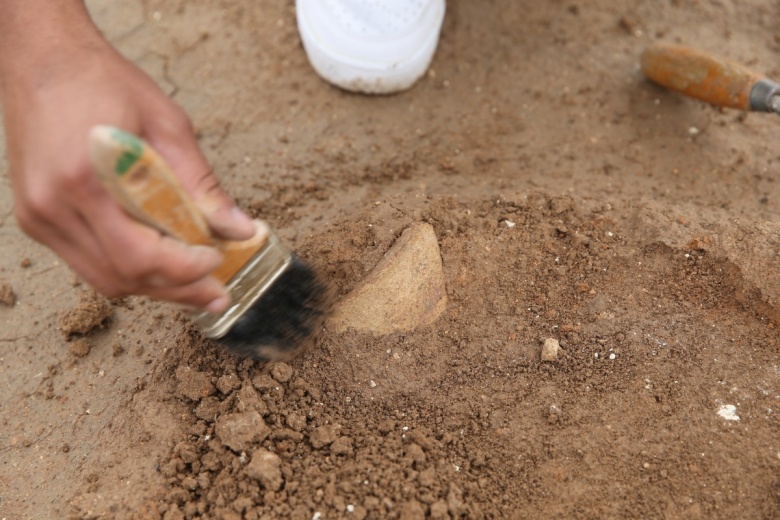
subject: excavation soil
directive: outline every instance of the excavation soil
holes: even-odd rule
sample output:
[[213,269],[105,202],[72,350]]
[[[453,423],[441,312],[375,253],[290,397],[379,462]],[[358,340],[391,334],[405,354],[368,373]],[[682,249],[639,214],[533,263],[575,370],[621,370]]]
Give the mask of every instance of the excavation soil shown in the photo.
[[[253,215],[266,219],[343,296],[364,279],[409,225],[429,222],[439,241],[448,304],[441,318],[414,331],[381,335],[324,328],[307,354],[271,368],[237,358],[203,338],[176,307],[133,297],[108,302],[89,292],[52,253],[24,236],[12,216],[13,199],[7,175],[0,185],[0,518],[90,518],[186,519],[469,518],[780,518],[780,370],[778,364],[780,205],[776,116],[717,109],[664,91],[643,80],[637,64],[642,48],[660,39],[716,51],[778,78],[780,6],[768,1],[449,1],[442,39],[430,71],[411,91],[387,97],[356,96],[331,87],[310,70],[296,31],[293,1],[90,1],[96,21],[122,52],[152,75],[192,116],[202,147],[230,193]],[[559,341],[556,360],[540,360],[545,340]]]

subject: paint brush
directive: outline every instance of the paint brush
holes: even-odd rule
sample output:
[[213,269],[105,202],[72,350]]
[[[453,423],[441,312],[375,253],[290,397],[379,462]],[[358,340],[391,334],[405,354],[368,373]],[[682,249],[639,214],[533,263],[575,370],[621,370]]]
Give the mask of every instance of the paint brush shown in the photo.
[[130,215],[140,222],[190,245],[204,245],[218,248],[224,256],[223,262],[212,274],[225,285],[231,298],[231,305],[222,313],[197,312],[192,315],[193,321],[207,337],[216,340],[238,355],[266,362],[289,360],[309,346],[325,318],[329,307],[328,287],[316,272],[284,245],[267,223],[255,220],[256,234],[246,241],[225,241],[213,236],[205,219],[164,160],[146,143],[135,135],[110,126],[96,126],[89,133],[89,146],[92,163],[102,183]]

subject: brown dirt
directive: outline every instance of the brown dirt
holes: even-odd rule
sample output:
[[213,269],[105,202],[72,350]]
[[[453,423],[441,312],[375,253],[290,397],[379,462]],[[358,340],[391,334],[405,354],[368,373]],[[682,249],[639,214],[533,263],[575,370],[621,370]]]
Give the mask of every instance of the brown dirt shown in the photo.
[[[100,25],[124,53],[147,70],[191,113],[207,155],[244,208],[268,220],[303,257],[319,266],[340,296],[347,294],[377,264],[408,225],[423,221],[433,226],[441,247],[448,306],[439,321],[410,333],[381,336],[324,330],[313,349],[291,363],[265,367],[235,358],[203,338],[174,307],[133,297],[113,304],[109,326],[87,331],[84,358],[72,354],[59,329],[62,313],[80,306],[78,289],[61,261],[23,236],[10,216],[9,183],[0,184],[1,275],[15,290],[17,305],[0,308],[0,518],[296,518],[777,518],[780,514],[780,370],[778,366],[780,205],[775,177],[779,157],[770,144],[776,117],[719,110],[663,91],[645,82],[636,67],[641,50],[652,40],[678,41],[730,56],[777,78],[779,6],[767,2],[513,1],[449,1],[443,36],[430,74],[409,92],[380,99],[347,94],[322,83],[308,67],[295,30],[292,2],[90,1]],[[560,342],[556,361],[541,361],[541,347],[548,338]]]
[[114,309],[110,301],[91,290],[89,291],[82,291],[79,295],[77,305],[63,314],[60,320],[60,329],[65,338],[68,339],[75,335],[87,335],[97,328],[103,327],[107,325],[114,313]]

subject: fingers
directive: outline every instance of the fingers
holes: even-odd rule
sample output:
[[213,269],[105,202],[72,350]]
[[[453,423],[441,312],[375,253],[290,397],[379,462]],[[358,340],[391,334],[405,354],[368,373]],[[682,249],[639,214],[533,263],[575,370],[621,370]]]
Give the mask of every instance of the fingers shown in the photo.
[[[157,299],[176,302],[185,305],[194,307],[212,313],[218,313],[224,311],[230,304],[230,299],[229,295],[225,293],[222,285],[214,277],[207,277],[187,285],[175,287],[167,287],[163,289],[150,289],[145,295]],[[220,295],[214,298],[209,295],[215,292],[215,288],[220,289]]]
[[146,137],[151,146],[168,162],[206,219],[213,232],[224,239],[241,240],[251,238],[255,232],[255,227],[250,218],[237,207],[232,199],[222,189],[216,176],[210,168],[196,141],[190,121],[182,111],[172,113],[170,118],[151,118],[152,122],[145,127]]
[[203,308],[208,305],[223,308],[228,302],[224,287],[209,274],[222,263],[222,255],[214,248],[202,246],[190,246],[161,234],[132,219],[107,195],[103,197],[97,197],[81,208],[89,228],[88,232],[95,237],[103,256],[107,258],[113,272],[111,285],[128,294],[143,294]]
[[186,246],[133,221],[102,188],[89,164],[85,140],[88,131],[95,124],[112,124],[146,138],[170,163],[188,192],[197,200],[206,200],[204,213],[215,231],[233,238],[251,237],[255,230],[243,215],[234,211],[235,204],[219,187],[198,147],[189,121],[185,114],[158,89],[150,78],[114,53],[90,53],[73,54],[68,70],[80,70],[78,75],[62,75],[44,85],[18,82],[3,92],[5,104],[4,118],[8,160],[15,196],[16,213],[21,227],[32,237],[53,249],[84,279],[99,291],[111,297],[140,294],[216,311],[223,309],[228,303],[225,287],[209,274],[221,263],[221,254],[213,248]]
[[15,212],[21,228],[30,236],[54,250],[88,283],[100,292],[110,297],[118,297],[133,294],[146,295],[201,308],[222,309],[229,304],[224,286],[209,274],[222,263],[222,255],[214,248],[199,246],[188,246],[139,223],[127,214],[100,184],[87,162],[75,161],[63,172],[52,174],[62,186],[56,189],[52,183],[20,182],[15,183],[16,200]]
[[[175,302],[213,312],[221,312],[231,303],[222,284],[209,274],[219,262],[220,255],[209,248],[201,247],[189,248],[172,239],[159,237],[159,251],[147,250],[152,254],[151,261],[145,258],[145,254],[126,255],[118,261],[115,255],[110,255],[106,252],[117,245],[104,246],[99,243],[93,230],[82,217],[75,215],[63,217],[60,221],[64,223],[71,234],[68,238],[58,230],[48,226],[39,226],[29,234],[34,238],[46,243],[82,278],[97,291],[109,297],[120,297],[132,294],[145,295],[153,298]],[[180,264],[188,267],[173,276],[164,274],[171,270],[171,263],[175,266]],[[131,245],[132,240],[126,240],[123,245]],[[147,266],[143,271],[138,265]],[[135,244],[146,248],[145,244]]]

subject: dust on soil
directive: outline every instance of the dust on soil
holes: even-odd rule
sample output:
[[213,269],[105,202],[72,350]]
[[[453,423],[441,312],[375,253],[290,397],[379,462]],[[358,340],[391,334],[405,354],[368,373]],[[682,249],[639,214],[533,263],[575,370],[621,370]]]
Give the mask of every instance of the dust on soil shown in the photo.
[[[91,331],[85,357],[72,356],[58,328],[60,314],[80,304],[65,265],[23,236],[10,216],[10,187],[2,185],[2,275],[16,291],[17,305],[0,308],[2,411],[0,415],[0,515],[9,518],[631,518],[777,518],[780,502],[778,326],[780,207],[775,177],[779,157],[770,144],[773,116],[722,111],[665,92],[643,81],[637,66],[639,52],[653,40],[677,41],[715,51],[779,78],[776,31],[780,7],[765,2],[513,1],[450,1],[440,46],[429,74],[409,92],[379,99],[347,94],[324,84],[309,68],[297,37],[292,2],[90,2],[97,20],[123,52],[146,69],[192,114],[204,149],[229,190],[254,215],[267,219],[304,259],[317,265],[342,297],[360,282],[411,223],[431,223],[440,244],[449,307],[436,323],[413,332],[380,337],[325,329],[312,350],[288,364],[265,367],[233,357],[201,336],[174,307],[131,297],[115,305],[109,327]],[[548,338],[559,341],[557,361],[542,362],[541,347]]]

